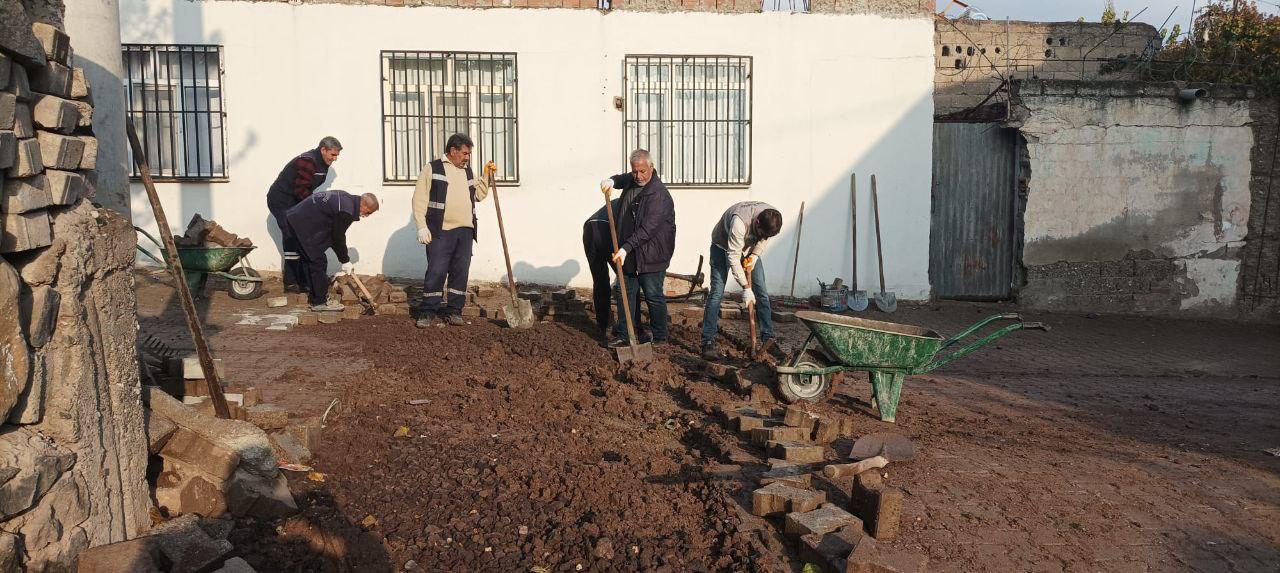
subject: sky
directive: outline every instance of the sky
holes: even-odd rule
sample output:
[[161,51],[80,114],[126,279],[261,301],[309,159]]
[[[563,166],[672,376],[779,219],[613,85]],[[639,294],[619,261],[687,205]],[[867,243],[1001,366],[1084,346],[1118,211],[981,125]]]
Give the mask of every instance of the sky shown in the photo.
[[[1105,5],[1106,0],[964,0],[970,5],[979,9],[993,19],[1003,19],[1039,21],[1075,21],[1083,16],[1087,21],[1095,21],[1099,19]],[[1170,28],[1175,24],[1181,24],[1183,29],[1187,29],[1191,20],[1193,0],[1113,0],[1118,15],[1127,10],[1134,16],[1146,7],[1146,11],[1136,16],[1134,20],[1149,23],[1158,28],[1169,17],[1168,24],[1164,25]],[[1263,12],[1280,15],[1280,0],[1258,0],[1257,5]],[[959,13],[959,9],[953,6],[947,13],[953,16]],[[1195,0],[1195,7],[1204,6],[1208,0]],[[949,0],[936,0],[940,10]]]

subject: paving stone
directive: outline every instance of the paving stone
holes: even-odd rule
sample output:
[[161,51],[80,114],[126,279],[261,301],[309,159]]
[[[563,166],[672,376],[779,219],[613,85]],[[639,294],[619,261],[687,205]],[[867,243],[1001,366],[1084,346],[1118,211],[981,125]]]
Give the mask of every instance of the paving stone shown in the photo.
[[812,480],[812,472],[808,467],[797,465],[774,468],[769,470],[761,474],[759,480],[761,485],[767,485],[776,482],[782,482],[800,488],[807,488],[811,486]]
[[24,213],[48,207],[52,202],[49,179],[43,174],[30,177],[6,179],[0,192],[0,212],[9,213]]
[[794,322],[796,319],[794,312],[786,311],[773,310],[771,314],[773,322],[782,323]]
[[46,211],[40,210],[24,213],[4,213],[2,224],[0,224],[0,253],[10,253],[21,252],[48,246],[52,243],[51,221]]
[[317,313],[313,312],[304,312],[297,315],[299,326],[308,326],[318,324],[319,322]]
[[389,292],[389,301],[392,303],[407,303],[407,293],[404,289],[396,287]]
[[898,533],[904,496],[902,490],[882,484],[877,487],[872,487],[869,481],[855,479],[848,504],[848,510],[862,519],[868,532],[879,541],[893,540]]
[[865,533],[860,525],[844,527],[832,532],[823,534],[808,534],[800,537],[799,556],[801,561],[821,566],[823,571],[837,573],[846,571],[848,556],[860,547],[875,547],[876,541]]
[[802,489],[780,482],[775,482],[754,491],[752,495],[752,514],[760,517],[780,515],[793,512],[803,512],[810,511],[818,507],[826,501],[826,493]]
[[784,531],[788,537],[796,538],[811,534],[817,534],[821,535],[835,531],[847,526],[862,528],[862,522],[855,516],[833,504],[828,503],[814,510],[807,512],[793,512],[786,515]]
[[175,423],[165,417],[152,414],[150,409],[144,408],[143,413],[144,428],[148,441],[148,452],[153,455],[158,454],[170,438],[176,431],[178,427]]
[[287,296],[280,296],[276,297],[269,297],[265,300],[267,308],[276,308],[288,306],[289,300]]
[[78,168],[82,159],[85,145],[78,137],[59,134],[46,131],[37,131],[36,137],[40,148],[40,157],[45,168],[69,170]]
[[262,403],[261,390],[255,386],[245,388],[241,391],[242,397],[241,403],[244,408],[252,407]]
[[840,434],[840,423],[838,419],[832,418],[827,416],[823,416],[818,419],[815,425],[813,436],[815,442],[823,444],[829,444],[838,438]]
[[18,140],[13,130],[4,129],[0,131],[0,183],[3,183],[4,177],[4,172],[14,165],[17,159],[17,152]]
[[318,315],[317,321],[323,324],[337,324],[344,318],[340,313],[326,312],[320,312]]
[[348,304],[340,314],[340,317],[345,320],[354,320],[362,318],[364,315],[364,308],[358,304]]
[[789,426],[803,428],[811,433],[818,419],[817,415],[806,411],[802,407],[793,405],[786,408],[784,418],[784,423]]
[[190,430],[179,427],[162,448],[160,455],[189,465],[220,480],[226,480],[235,472],[241,457],[234,451],[223,447]]
[[12,128],[14,134],[19,140],[35,138],[36,134],[30,104],[25,102],[20,102],[15,106],[14,117]]
[[72,68],[72,80],[71,97],[76,99],[87,98],[89,94],[90,87],[84,72],[83,68],[77,67]]
[[247,421],[265,430],[276,430],[285,428],[289,424],[288,411],[281,407],[271,404],[258,404],[253,406],[245,408],[246,421]]
[[[385,303],[378,306],[376,310],[376,314],[381,315],[404,316],[410,315],[410,309],[408,305],[404,303]],[[466,309],[464,306],[464,316]]]
[[74,172],[46,169],[43,175],[48,181],[51,204],[61,206],[69,206],[75,204],[84,193],[85,185],[85,179],[83,175]]
[[55,328],[61,297],[58,291],[47,285],[39,285],[23,290],[21,301],[21,310],[28,344],[35,348],[41,348],[51,339]]
[[769,441],[800,441],[808,439],[808,433],[802,428],[787,426],[775,426],[771,427],[758,428],[751,430],[751,440],[753,444],[762,447],[766,446]]
[[16,95],[8,92],[0,92],[0,129],[11,130],[15,119],[16,109],[18,103]]
[[44,54],[47,59],[66,64],[70,55],[70,39],[66,33],[51,25],[41,22],[32,23],[32,31],[37,41],[41,45]]
[[66,98],[70,97],[72,78],[71,69],[65,65],[57,62],[49,61],[42,67],[36,68],[30,76],[30,88],[33,92]]
[[269,520],[293,514],[297,511],[297,505],[289,491],[286,478],[278,473],[275,478],[267,478],[249,473],[243,470],[237,470],[228,483],[227,498],[229,510],[237,517],[252,517]]
[[93,123],[93,106],[89,102],[81,100],[66,100],[75,108],[77,115],[76,127],[92,127]]
[[[200,364],[198,356],[187,356],[182,359],[182,375],[184,379],[191,380],[204,380],[205,376]],[[213,358],[214,367],[217,375],[221,380],[226,380],[226,375],[225,366],[222,359],[218,358]]]
[[7,178],[18,178],[31,177],[39,174],[44,170],[39,141],[33,137],[25,139],[18,139],[15,152],[15,158],[7,173]]
[[823,446],[804,441],[775,441],[768,444],[769,456],[797,463],[817,463],[824,461],[825,455]]
[[66,134],[71,133],[77,127],[80,118],[77,106],[70,100],[54,96],[42,94],[35,94],[33,104],[31,108],[33,120],[38,128],[51,130]]
[[477,318],[482,317],[483,313],[481,308],[477,306],[464,306],[461,313],[463,317],[473,318]]

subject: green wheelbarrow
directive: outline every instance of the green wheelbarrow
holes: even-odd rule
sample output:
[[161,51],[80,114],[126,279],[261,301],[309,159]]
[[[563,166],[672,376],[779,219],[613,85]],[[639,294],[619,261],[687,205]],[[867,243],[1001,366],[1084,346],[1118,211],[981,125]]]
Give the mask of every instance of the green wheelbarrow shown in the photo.
[[[1023,322],[1019,314],[999,314],[984,319],[948,339],[926,328],[811,311],[800,311],[795,314],[810,330],[810,334],[800,350],[787,366],[777,366],[779,392],[786,402],[823,400],[831,388],[830,380],[835,373],[848,370],[867,370],[872,385],[873,405],[879,408],[882,421],[894,423],[904,375],[927,373],[973,352],[997,339],[1017,330],[1028,329],[1049,330],[1041,323]],[[983,337],[945,355],[938,355],[989,324],[1000,321],[1012,321]]]
[[[246,255],[256,247],[181,247],[177,248],[184,273],[184,278],[193,297],[199,296],[207,282],[209,275],[216,275],[229,279],[228,293],[231,297],[242,300],[256,299],[263,294],[263,279],[249,264]],[[135,227],[136,231],[151,241],[161,255],[157,256],[140,245],[136,249],[162,266],[168,268],[167,257],[162,243],[143,229]]]

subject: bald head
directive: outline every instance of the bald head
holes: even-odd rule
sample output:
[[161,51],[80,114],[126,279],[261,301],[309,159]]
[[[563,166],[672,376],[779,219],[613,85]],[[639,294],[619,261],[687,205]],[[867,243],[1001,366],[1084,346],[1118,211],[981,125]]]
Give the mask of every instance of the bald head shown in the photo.
[[379,209],[379,201],[374,193],[365,193],[360,196],[360,208],[361,216],[367,216],[375,212]]

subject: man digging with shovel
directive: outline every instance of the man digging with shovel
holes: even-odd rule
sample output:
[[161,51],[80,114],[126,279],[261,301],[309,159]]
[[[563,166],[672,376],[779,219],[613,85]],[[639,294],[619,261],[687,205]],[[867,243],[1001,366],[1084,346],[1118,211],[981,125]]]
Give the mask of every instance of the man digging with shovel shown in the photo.
[[466,300],[466,290],[477,227],[475,205],[489,194],[486,177],[497,169],[492,160],[484,165],[485,178],[477,179],[469,164],[474,144],[468,136],[456,132],[447,139],[444,155],[428,163],[418,178],[412,200],[413,216],[417,227],[418,241],[425,246],[428,262],[424,280],[422,307],[416,326],[422,328],[437,325],[462,326],[468,324],[460,315]]
[[763,266],[759,257],[769,239],[777,235],[782,225],[782,218],[779,211],[768,204],[756,201],[745,201],[731,206],[717,222],[713,229],[710,253],[710,285],[705,304],[701,341],[702,357],[709,361],[719,361],[724,357],[714,348],[714,340],[718,330],[721,303],[730,270],[734,279],[743,289],[743,301],[750,311],[753,306],[762,346],[773,338],[771,313]]

